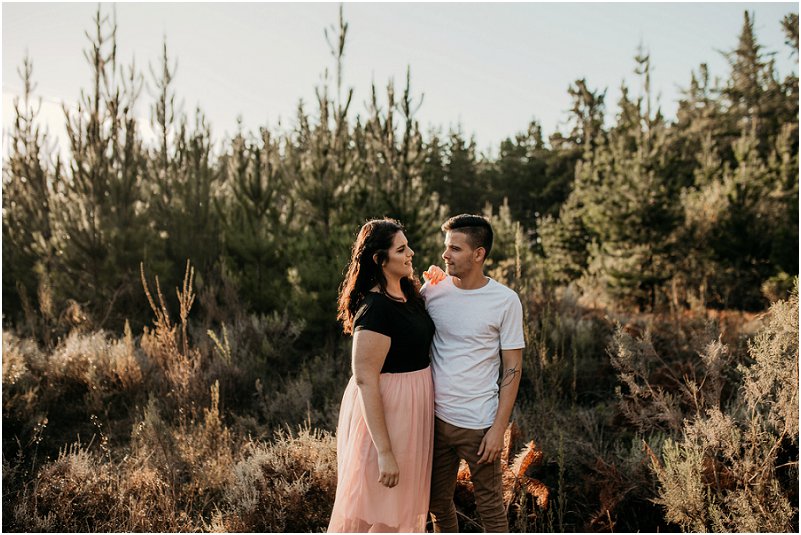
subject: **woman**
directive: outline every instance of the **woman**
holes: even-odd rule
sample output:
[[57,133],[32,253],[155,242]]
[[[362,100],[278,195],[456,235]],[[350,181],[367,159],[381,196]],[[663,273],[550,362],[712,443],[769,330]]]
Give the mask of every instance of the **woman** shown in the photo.
[[429,350],[435,326],[426,312],[412,266],[413,251],[409,246],[401,225],[395,219],[370,220],[363,225],[352,248],[352,257],[340,290],[338,319],[342,321],[344,332],[353,335],[352,364],[353,373],[343,397],[337,429],[338,482],[335,502],[328,532],[424,532],[428,511],[433,441],[433,386],[430,368]]

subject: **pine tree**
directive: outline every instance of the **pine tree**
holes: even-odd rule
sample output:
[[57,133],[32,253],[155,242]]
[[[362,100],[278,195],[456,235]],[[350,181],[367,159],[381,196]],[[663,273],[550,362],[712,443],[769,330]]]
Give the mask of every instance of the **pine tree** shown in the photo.
[[289,193],[289,185],[286,171],[280,156],[279,141],[265,129],[261,129],[261,139],[247,139],[241,131],[232,139],[230,154],[225,156],[225,184],[217,205],[221,219],[225,257],[242,293],[252,310],[263,313],[284,309],[290,295],[286,277],[291,257],[287,255],[289,240],[287,230],[294,216],[294,201]]
[[156,145],[150,152],[147,169],[149,186],[151,190],[151,207],[152,218],[163,246],[170,275],[164,282],[177,285],[184,274],[186,260],[190,259],[202,277],[213,277],[220,250],[220,227],[218,214],[214,209],[215,192],[221,181],[222,171],[216,168],[212,159],[212,145],[210,129],[200,109],[196,110],[194,127],[190,130],[187,119],[177,104],[173,86],[178,62],[171,64],[165,39],[163,43],[161,62],[158,69],[150,68],[155,100],[151,110],[151,124],[158,136]]
[[584,207],[581,203],[580,196],[571,194],[561,206],[557,218],[550,214],[546,215],[538,220],[538,240],[544,256],[544,264],[547,275],[551,281],[557,284],[567,284],[580,278],[587,268],[589,260],[589,246],[592,241],[592,235],[585,225],[582,216]]
[[360,128],[352,130],[347,117],[354,91],[349,88],[343,97],[342,91],[345,47],[348,27],[340,8],[339,25],[331,28],[334,37],[329,42],[330,50],[336,64],[336,101],[331,97],[327,69],[324,84],[316,89],[318,117],[311,119],[301,103],[298,108],[297,127],[285,146],[286,171],[297,215],[291,227],[292,242],[289,251],[292,265],[289,269],[289,281],[294,291],[293,304],[301,310],[308,311],[306,315],[309,324],[326,346],[336,343],[339,329],[335,321],[336,296],[349,255],[349,248],[359,228],[367,216],[362,209],[356,211],[356,202],[364,201],[362,181],[364,156]]
[[756,39],[753,16],[746,11],[737,47],[725,54],[731,70],[728,81],[721,93],[726,111],[729,138],[732,142],[744,132],[755,128],[758,144],[759,155],[766,159],[771,149],[770,142],[771,133],[777,133],[785,117],[785,100],[781,84],[776,75],[774,63],[763,51],[763,47]]
[[568,92],[572,99],[573,103],[570,113],[572,128],[569,139],[575,145],[581,148],[582,152],[589,155],[602,140],[604,133],[603,129],[606,91],[601,92],[590,90],[584,78],[577,80],[568,88]]
[[488,166],[492,193],[490,198],[494,205],[500,205],[506,198],[513,218],[520,221],[533,240],[537,232],[537,219],[544,214],[557,215],[560,206],[567,198],[575,171],[575,164],[581,154],[581,150],[566,142],[558,150],[545,147],[540,124],[533,120],[526,130],[501,142],[497,160]]
[[[373,85],[369,120],[365,123],[366,161],[365,171],[372,201],[369,205],[375,213],[395,218],[404,224],[408,240],[418,255],[416,264],[425,268],[436,261],[441,245],[439,228],[445,218],[445,213],[439,203],[439,196],[429,184],[424,183],[423,174],[426,155],[418,123],[413,116],[421,103],[415,106],[411,92],[410,70],[407,70],[405,87],[400,100],[396,102],[393,81],[388,82],[386,109],[379,105],[376,89]],[[401,116],[401,127],[395,123],[396,110]],[[451,173],[453,161],[446,163],[446,173]]]
[[147,223],[146,200],[143,186],[144,154],[137,131],[136,102],[142,87],[142,79],[133,64],[126,72],[121,66],[118,71],[116,40],[116,22],[102,16],[99,7],[94,20],[95,35],[87,34],[91,44],[85,55],[93,72],[91,93],[83,93],[76,112],[65,111],[72,160],[68,179],[58,203],[60,249],[58,280],[63,295],[85,300],[90,313],[98,325],[104,325],[109,318],[120,325],[125,317],[142,317],[145,307],[137,277],[139,263],[151,259],[146,245],[152,242],[153,231]]
[[722,184],[726,196],[728,208],[722,215],[712,234],[711,246],[720,264],[718,285],[722,290],[722,305],[729,307],[743,307],[751,309],[762,309],[765,304],[760,291],[761,283],[773,273],[774,269],[770,261],[773,245],[774,225],[781,213],[779,206],[782,200],[771,194],[780,187],[777,174],[773,173],[759,153],[759,143],[756,125],[752,125],[751,129],[735,142],[733,148],[737,164],[736,168],[724,172]]
[[433,130],[429,133],[427,142],[424,138],[424,155],[422,174],[422,179],[424,183],[429,185],[433,191],[437,191],[441,203],[447,203],[445,189],[447,177],[446,163],[447,157],[447,146],[441,138],[441,132],[437,130]]
[[493,230],[494,239],[492,249],[486,263],[487,274],[518,292],[523,294],[538,277],[534,276],[540,266],[535,256],[528,238],[520,222],[514,220],[508,203],[504,201],[495,213],[492,206],[489,202],[484,208],[483,215],[490,220]]
[[480,173],[476,148],[475,138],[466,139],[460,125],[455,130],[451,130],[448,137],[444,178],[442,184],[435,186],[440,194],[444,202],[448,204],[453,214],[469,213],[477,215],[487,200],[491,200],[492,192],[484,174]]
[[[519,159],[525,154],[530,180],[527,186],[520,185],[511,188],[517,198],[519,190],[530,191],[534,197],[529,203],[536,208],[520,214],[521,219],[529,230],[535,249],[543,253],[545,273],[554,283],[566,284],[579,278],[588,266],[588,247],[594,236],[584,223],[583,215],[585,207],[581,192],[592,184],[592,161],[598,147],[606,143],[606,133],[603,129],[606,91],[591,90],[585,79],[578,79],[567,90],[573,101],[570,113],[571,131],[567,138],[555,134],[550,137],[550,150],[544,149],[540,127],[533,122],[529,129],[528,150],[513,150],[509,153]],[[504,158],[503,143],[498,165],[507,160],[509,166],[515,166],[515,158]],[[522,139],[518,134],[517,139],[520,147]]]
[[54,312],[52,298],[49,292],[49,279],[53,270],[57,251],[53,238],[54,198],[61,186],[61,163],[58,156],[53,163],[48,153],[56,149],[50,145],[47,132],[42,131],[37,124],[41,101],[34,103],[33,61],[26,55],[18,72],[23,82],[23,95],[14,99],[14,120],[8,139],[10,148],[3,170],[3,262],[5,269],[3,280],[4,316],[19,324],[20,316],[24,305],[29,329],[35,329],[32,303],[39,302],[39,311],[43,317],[52,320]]
[[671,255],[671,234],[678,222],[678,215],[671,196],[671,180],[664,173],[662,160],[666,142],[666,125],[659,109],[653,112],[650,82],[650,56],[641,50],[636,57],[637,66],[635,70],[643,84],[643,96],[631,101],[626,87],[622,86],[617,125],[609,132],[607,139],[594,153],[591,162],[585,162],[578,168],[574,194],[579,196],[583,208],[582,219],[591,235],[598,239],[591,251],[588,271],[601,281],[605,291],[617,301],[634,303],[641,308],[656,306],[660,286],[671,277],[673,266]]

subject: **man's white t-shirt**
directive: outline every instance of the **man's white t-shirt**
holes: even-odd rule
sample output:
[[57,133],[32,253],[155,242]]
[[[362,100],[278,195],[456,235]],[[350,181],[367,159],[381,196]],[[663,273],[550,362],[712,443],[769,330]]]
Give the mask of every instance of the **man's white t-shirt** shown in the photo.
[[455,286],[451,276],[435,285],[425,284],[421,291],[425,298],[426,308],[436,327],[431,349],[435,399],[435,415],[445,422],[467,429],[483,429],[492,426],[497,413],[499,397],[500,350],[521,349],[525,346],[522,321],[522,307],[518,294],[489,277],[486,285],[478,289],[464,290]]

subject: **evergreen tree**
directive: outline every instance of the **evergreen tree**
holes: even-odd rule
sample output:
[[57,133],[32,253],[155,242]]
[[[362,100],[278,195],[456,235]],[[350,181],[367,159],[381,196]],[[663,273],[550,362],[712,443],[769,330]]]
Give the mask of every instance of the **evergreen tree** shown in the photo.
[[785,201],[778,173],[771,172],[770,167],[760,155],[757,130],[755,125],[735,143],[733,148],[737,164],[736,168],[724,172],[722,184],[726,197],[727,210],[723,213],[714,229],[710,244],[719,264],[716,285],[720,290],[721,305],[727,307],[743,307],[751,309],[762,309],[765,303],[760,291],[762,282],[776,271],[771,259],[774,249],[775,223],[786,222],[782,208]]
[[486,263],[487,274],[518,292],[523,294],[538,277],[534,276],[539,266],[524,230],[520,222],[514,220],[508,202],[503,202],[496,213],[488,202],[482,214],[489,219],[492,225],[494,238],[492,249]]
[[557,150],[547,148],[544,143],[541,128],[537,121],[532,121],[526,131],[518,133],[513,139],[509,138],[501,142],[498,158],[488,169],[492,193],[490,198],[494,205],[500,205],[506,198],[513,218],[521,222],[527,232],[533,239],[537,231],[537,220],[541,215],[558,213],[559,207],[567,197],[573,177],[575,163],[582,152],[566,142]]
[[758,43],[754,30],[753,16],[746,11],[737,47],[725,54],[731,70],[726,86],[722,90],[721,95],[725,106],[729,138],[731,143],[744,132],[755,128],[758,144],[759,155],[766,159],[771,150],[771,135],[775,135],[784,121],[786,109],[784,92],[775,72],[774,61],[763,52],[763,46]]
[[629,99],[627,87],[622,86],[617,125],[609,132],[607,140],[596,149],[591,162],[586,162],[577,169],[576,187],[573,193],[581,198],[583,224],[597,240],[591,250],[588,271],[600,281],[605,291],[618,302],[632,302],[642,309],[656,306],[658,289],[672,275],[671,234],[678,223],[678,215],[671,194],[671,179],[664,174],[662,159],[666,144],[666,125],[660,111],[652,112],[652,98],[650,84],[650,57],[641,50],[636,57],[637,67],[635,71],[643,82],[643,95],[636,100]]
[[579,195],[571,194],[561,206],[557,217],[548,214],[538,220],[538,238],[540,247],[544,256],[545,271],[549,279],[556,284],[567,284],[580,278],[587,268],[589,259],[589,245],[592,240],[590,231],[585,225],[582,216],[584,206]]
[[[697,72],[692,72],[688,88],[682,91],[683,96],[678,105],[676,122],[668,133],[667,170],[675,179],[675,183],[679,188],[692,186],[697,178],[696,169],[699,165],[708,169],[709,157],[715,158],[715,155],[726,156],[729,142],[726,123],[721,103],[717,96],[721,90],[718,79],[711,80],[707,65],[702,63]],[[703,156],[699,156],[699,147],[703,148]]]
[[[753,22],[747,12],[738,47],[730,53],[731,78],[719,92],[721,99],[705,99],[693,109],[692,100],[680,107],[680,129],[676,137],[684,140],[684,146],[699,146],[693,185],[685,189],[682,198],[686,223],[676,236],[681,248],[682,279],[699,288],[700,301],[716,306],[762,308],[765,301],[758,288],[771,276],[798,272],[797,201],[797,141],[798,115],[797,76],[791,75],[781,84],[770,61],[765,60],[753,31]],[[740,127],[740,134],[734,138],[731,131]]]
[[[247,139],[241,130],[231,142],[230,153],[223,158],[225,177],[224,186],[217,201],[218,213],[221,219],[225,257],[237,284],[252,310],[264,313],[283,309],[290,298],[286,275],[290,264],[288,228],[294,216],[294,200],[291,195],[286,171],[281,159],[279,143],[266,129],[261,129],[261,139]],[[194,208],[205,209],[204,203],[195,203]]]
[[799,43],[799,22],[798,13],[789,13],[782,19],[781,24],[786,36],[786,40],[785,43],[789,46],[793,48],[793,53],[798,57]]
[[33,99],[34,88],[32,60],[26,56],[19,73],[23,83],[23,95],[14,99],[14,120],[8,138],[10,148],[3,170],[3,263],[5,270],[3,281],[4,316],[18,324],[24,305],[29,329],[36,331],[32,305],[37,301],[42,318],[52,321],[55,312],[49,288],[49,279],[52,273],[57,252],[53,239],[53,201],[62,183],[60,158],[52,162],[48,153],[56,150],[49,143],[47,134],[37,124],[41,101],[37,107]]
[[441,204],[449,206],[447,199],[446,185],[448,180],[446,163],[448,158],[447,152],[448,148],[446,143],[443,142],[440,131],[432,129],[428,137],[428,141],[424,140],[424,156],[423,165],[421,173],[423,183],[429,185],[430,188],[437,193]]
[[96,323],[102,327],[110,318],[119,326],[125,317],[144,317],[145,306],[138,280],[139,262],[150,262],[149,244],[153,243],[153,232],[144,208],[147,204],[143,187],[144,153],[137,131],[136,102],[142,87],[142,79],[133,65],[125,73],[122,67],[118,70],[116,40],[116,22],[102,16],[99,7],[94,20],[95,31],[86,54],[92,73],[92,88],[89,94],[83,92],[75,114],[65,108],[67,132],[71,151],[70,174],[57,204],[60,255],[58,265],[58,286],[64,295],[84,300]]
[[590,154],[601,141],[604,134],[603,127],[604,120],[606,91],[601,92],[590,90],[584,78],[575,81],[573,85],[568,88],[568,92],[573,102],[570,112],[572,127],[569,139],[576,146],[581,148],[583,153]]
[[435,186],[453,214],[467,213],[476,214],[482,209],[485,202],[491,198],[491,190],[484,174],[480,172],[477,159],[475,138],[466,139],[460,127],[450,131],[446,150],[445,171],[442,183]]
[[[151,207],[152,219],[162,244],[169,275],[163,282],[167,287],[179,284],[184,274],[186,261],[190,258],[201,278],[212,276],[220,251],[219,238],[220,230],[219,219],[214,208],[214,192],[220,181],[220,173],[212,162],[210,130],[200,110],[196,110],[194,128],[190,131],[186,117],[176,104],[173,82],[177,69],[177,61],[171,66],[165,39],[159,69],[150,68],[153,81],[155,102],[151,109],[151,125],[158,136],[156,145],[150,152],[147,164],[147,181],[151,191]],[[159,272],[156,265],[150,267]]]
[[[370,187],[370,206],[374,213],[396,218],[404,224],[408,240],[417,253],[416,266],[426,268],[437,259],[441,245],[439,228],[445,218],[445,213],[439,203],[439,197],[432,187],[423,181],[426,155],[418,123],[414,117],[416,110],[411,93],[410,73],[407,69],[405,88],[400,100],[396,102],[393,81],[388,83],[386,109],[379,106],[376,90],[373,86],[369,119],[365,125],[366,159],[365,171]],[[400,113],[402,123],[399,128],[395,121],[395,111]],[[451,172],[449,167],[453,162],[448,162],[446,174]]]
[[314,333],[330,348],[337,342],[339,329],[336,323],[336,299],[343,272],[349,258],[349,248],[366,216],[355,209],[355,202],[364,199],[359,197],[363,160],[352,135],[347,116],[353,93],[352,88],[342,97],[343,64],[348,26],[340,8],[339,26],[332,29],[336,37],[329,44],[336,66],[336,100],[329,96],[328,71],[323,86],[317,88],[317,118],[313,121],[304,110],[302,102],[298,109],[298,125],[286,145],[285,155],[287,175],[297,215],[292,224],[291,233],[293,240],[289,249],[292,266],[289,271],[289,281],[294,291],[293,304],[304,312]]

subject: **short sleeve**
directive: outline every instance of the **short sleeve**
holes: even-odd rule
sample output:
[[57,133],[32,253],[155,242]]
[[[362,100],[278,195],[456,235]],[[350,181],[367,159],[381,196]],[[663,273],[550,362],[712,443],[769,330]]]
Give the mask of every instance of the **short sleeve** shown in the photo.
[[387,303],[379,297],[375,296],[367,296],[364,302],[357,311],[354,320],[354,332],[362,329],[376,332],[390,337],[390,327],[391,323],[389,319]]
[[518,296],[514,293],[507,301],[506,307],[503,316],[500,332],[501,349],[505,350],[520,349],[525,347],[525,343],[523,329],[523,320],[522,305]]

